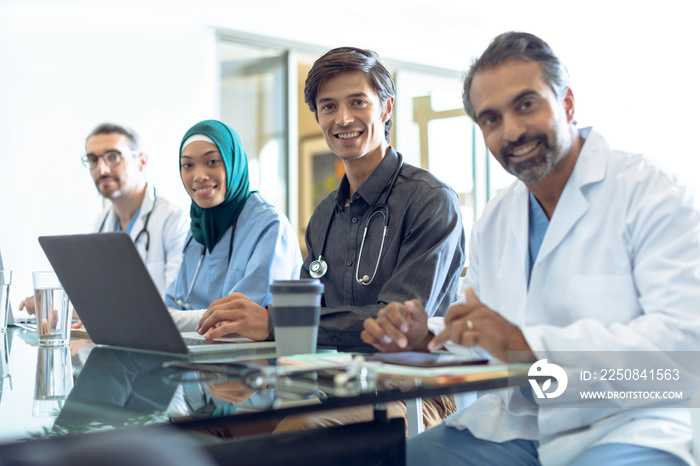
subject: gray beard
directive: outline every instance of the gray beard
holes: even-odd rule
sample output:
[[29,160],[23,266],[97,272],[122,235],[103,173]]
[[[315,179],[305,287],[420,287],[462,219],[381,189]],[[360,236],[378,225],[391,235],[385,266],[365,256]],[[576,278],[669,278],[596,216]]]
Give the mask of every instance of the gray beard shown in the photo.
[[515,164],[508,163],[508,171],[526,184],[531,184],[536,183],[542,180],[551,173],[555,166],[555,157],[552,151],[548,150],[542,154],[525,161]]

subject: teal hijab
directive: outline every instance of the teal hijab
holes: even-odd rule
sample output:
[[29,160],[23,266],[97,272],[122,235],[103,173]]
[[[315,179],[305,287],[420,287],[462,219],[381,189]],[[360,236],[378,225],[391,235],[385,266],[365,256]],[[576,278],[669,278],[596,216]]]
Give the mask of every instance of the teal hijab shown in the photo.
[[235,224],[250,195],[247,156],[243,148],[239,135],[227,125],[217,120],[205,120],[196,124],[188,130],[182,139],[179,154],[184,149],[183,145],[188,138],[194,135],[204,135],[213,140],[220,152],[225,166],[227,183],[225,198],[221,204],[210,208],[201,208],[192,199],[190,211],[191,223],[190,227],[195,240],[206,247],[210,253],[229,227]]

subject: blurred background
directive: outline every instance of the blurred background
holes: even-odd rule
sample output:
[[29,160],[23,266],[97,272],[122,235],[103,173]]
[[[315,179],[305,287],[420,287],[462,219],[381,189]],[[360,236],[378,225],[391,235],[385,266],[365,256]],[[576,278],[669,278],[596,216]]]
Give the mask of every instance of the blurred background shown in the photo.
[[303,102],[303,81],[314,60],[330,48],[347,45],[376,50],[396,79],[397,94],[392,142],[409,163],[423,166],[454,187],[460,197],[465,226],[469,229],[489,198],[512,181],[497,163],[491,162],[480,135],[461,109],[461,80],[472,58],[479,55],[495,35],[512,29],[536,33],[549,43],[569,67],[580,126],[594,125],[614,147],[644,153],[659,162],[696,190],[700,185],[700,152],[687,146],[699,122],[697,35],[691,28],[697,17],[697,1],[636,2],[623,0],[578,2],[505,0],[497,2],[404,0],[358,0],[351,2],[261,0],[257,2],[230,0],[171,1],[0,0],[0,245],[6,267],[15,271],[10,296],[15,314],[20,300],[31,293],[31,271],[50,268],[36,240],[39,235],[90,232],[103,205],[88,170],[81,163],[86,135],[100,122],[116,122],[138,131],[150,160],[146,175],[160,195],[188,209],[189,199],[179,179],[178,152],[181,136],[195,122],[209,118],[223,119],[240,133],[250,161],[251,185],[287,214],[303,240],[304,227],[316,203],[335,187],[343,169],[327,150],[313,116]]

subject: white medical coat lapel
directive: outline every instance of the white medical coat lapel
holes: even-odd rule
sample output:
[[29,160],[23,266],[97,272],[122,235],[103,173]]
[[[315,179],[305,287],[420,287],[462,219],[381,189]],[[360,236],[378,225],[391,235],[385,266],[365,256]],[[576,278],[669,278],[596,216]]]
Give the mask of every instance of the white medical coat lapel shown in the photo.
[[[601,157],[593,157],[589,155],[608,150],[607,143],[601,138],[593,138],[587,141],[586,152],[580,156],[568,182],[565,186],[551,219],[539,251],[534,263],[530,279],[530,289],[534,290],[534,299],[524,299],[528,303],[525,313],[524,325],[531,325],[551,321],[551,314],[542,315],[541,298],[537,295],[544,290],[548,290],[547,278],[550,273],[550,256],[559,248],[565,248],[572,240],[569,234],[578,222],[585,216],[589,209],[589,203],[583,188],[589,185],[602,181],[605,176],[607,158]],[[518,197],[525,197],[524,205],[519,205],[518,210],[521,216],[525,217],[524,223],[519,224],[520,234],[524,235],[526,259],[528,252],[528,216],[529,210],[527,204],[529,192],[523,183],[517,187]],[[531,302],[537,305],[530,306]]]
[[[473,286],[481,301],[520,327],[535,352],[550,351],[692,350],[698,348],[700,331],[696,303],[700,301],[697,273],[699,269],[697,243],[686,239],[697,232],[697,211],[692,208],[692,200],[665,175],[650,164],[632,155],[611,150],[599,134],[591,131],[555,210],[534,265],[527,289],[528,239],[528,189],[519,181],[502,192],[488,205],[473,232],[466,286]],[[602,423],[599,418],[607,414],[599,410],[582,408],[544,410],[537,418],[520,411],[506,415],[505,406],[488,394],[460,414],[452,417],[448,424],[468,428],[478,437],[496,441],[523,438],[541,439],[540,458],[543,464],[560,464],[597,441],[624,442],[668,450],[684,458],[690,457],[682,437],[665,431],[671,427],[685,430],[689,413],[681,409],[657,409],[623,412]],[[624,428],[633,418],[639,430],[632,433]],[[674,255],[669,260],[658,254],[662,252]],[[686,243],[687,253],[679,250]],[[597,207],[589,210],[589,201]]]

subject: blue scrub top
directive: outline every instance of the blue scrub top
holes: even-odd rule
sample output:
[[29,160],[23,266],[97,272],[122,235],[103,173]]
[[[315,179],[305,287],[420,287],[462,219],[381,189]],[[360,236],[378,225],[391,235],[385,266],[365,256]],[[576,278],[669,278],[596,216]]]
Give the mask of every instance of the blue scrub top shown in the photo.
[[529,258],[528,286],[533,267],[545,235],[549,225],[549,220],[541,206],[532,193],[530,191],[529,196]]
[[[238,291],[262,307],[272,302],[268,286],[275,280],[299,279],[302,262],[299,246],[298,238],[285,215],[263,200],[259,193],[253,193],[248,199],[236,223],[231,258],[229,262],[229,249],[233,227],[229,228],[216,245],[210,255],[207,251],[204,257],[201,268],[188,302],[192,309],[206,309],[214,301]],[[185,309],[176,304],[175,298],[184,299],[192,282],[204,246],[192,239],[183,259],[178,280],[169,285],[165,299],[166,305],[173,309]],[[188,239],[192,237],[190,232]]]

